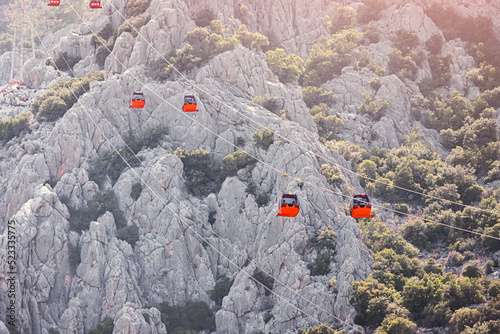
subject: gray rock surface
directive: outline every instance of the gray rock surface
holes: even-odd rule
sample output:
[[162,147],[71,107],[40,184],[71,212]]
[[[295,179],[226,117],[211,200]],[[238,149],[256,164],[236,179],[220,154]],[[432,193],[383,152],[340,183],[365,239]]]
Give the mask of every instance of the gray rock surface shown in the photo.
[[[147,63],[168,52],[183,45],[185,34],[196,27],[192,18],[199,5],[192,0],[153,0],[148,10],[152,20],[140,30],[141,37],[134,38],[128,33],[121,34],[105,64],[105,69],[121,75],[110,74],[105,81],[91,83],[89,91],[55,123],[33,121],[31,133],[13,139],[0,147],[0,271],[6,270],[7,219],[15,219],[18,225],[17,253],[19,322],[34,334],[46,333],[50,327],[64,333],[86,333],[107,315],[114,317],[115,333],[167,333],[157,309],[149,305],[165,301],[176,306],[190,300],[207,302],[216,312],[217,333],[291,332],[322,322],[337,323],[333,315],[351,324],[355,314],[349,303],[351,281],[365,279],[374,261],[362,241],[357,223],[342,212],[346,199],[326,190],[330,187],[319,171],[323,161],[310,152],[314,152],[347,168],[348,164],[338,153],[327,148],[318,141],[317,129],[302,98],[299,86],[281,84],[265,64],[264,54],[241,47],[219,55],[193,75],[196,88],[182,80],[159,82],[147,77]],[[380,76],[381,84],[374,97],[391,103],[386,115],[376,122],[357,110],[364,100],[362,93],[371,91],[370,80],[377,75],[366,69],[357,72],[350,65],[337,77],[323,85],[338,96],[330,112],[345,120],[340,136],[363,146],[398,147],[413,125],[409,113],[409,99],[420,92],[416,84],[391,75]],[[322,18],[334,4],[319,1],[311,3],[283,0],[272,2],[259,0],[250,4],[249,30],[274,33],[286,50],[304,56],[319,35],[325,34]],[[233,151],[239,137],[244,140],[243,148],[260,160],[253,167],[246,167],[224,181],[220,190],[202,199],[188,192],[182,161],[171,153],[178,147],[189,150],[203,148],[212,153],[217,163]],[[83,59],[74,67],[78,77],[98,67],[90,35],[110,23],[116,30],[123,22],[126,0],[113,0],[85,24],[71,26],[45,39],[54,57],[62,53]],[[169,131],[158,147],[139,151],[143,164],[123,171],[114,185],[108,180],[100,189],[87,174],[96,158],[113,147],[123,148],[123,137],[130,133],[140,137],[158,126]],[[97,192],[112,189],[128,225],[138,225],[140,237],[134,247],[117,237],[115,219],[109,211],[90,223],[89,229],[79,233],[69,230],[70,208],[84,208]],[[388,36],[401,28],[416,31],[422,43],[439,30],[423,12],[434,0],[409,2],[397,0],[378,23]],[[28,91],[7,91],[0,95],[2,120],[19,114],[58,77],[56,72],[37,59],[26,62]],[[307,248],[307,241],[314,231],[328,225],[337,233],[337,248],[327,276],[311,276],[307,266],[319,252]],[[454,54],[452,90],[478,92],[464,80],[466,72],[476,66],[461,41],[446,42],[443,53],[450,51]],[[299,194],[302,212],[294,219],[276,218],[276,203],[283,190]],[[235,6],[219,0],[207,4],[234,32],[243,18],[234,18]],[[236,280],[218,310],[207,294],[223,274]],[[250,102],[253,97],[266,94],[277,95],[288,121]],[[267,151],[254,147],[253,134],[267,125],[275,130],[275,141]],[[373,59],[382,67],[387,67],[391,41],[384,41],[367,46]],[[274,276],[274,292],[267,297],[264,288],[249,277],[257,268]],[[199,114],[180,112],[183,96],[194,91],[198,99]],[[131,92],[142,89],[146,97],[145,109],[128,109]],[[245,191],[251,181],[257,186],[257,193],[269,194],[269,203],[259,206],[254,195]],[[10,75],[10,58],[8,52],[0,57],[0,83]],[[78,247],[82,262],[72,269],[69,262],[69,246]],[[130,196],[132,186],[139,182],[144,188],[136,201]],[[345,174],[346,186],[359,189],[358,179]],[[439,146],[439,134],[425,129],[432,144]],[[419,70],[418,79],[428,78],[431,70],[425,65]],[[5,319],[6,303],[0,300],[0,319]],[[207,223],[211,210],[216,212],[214,225]],[[338,282],[335,290],[327,284],[332,277]],[[0,284],[0,294],[4,295],[6,286]],[[468,9],[462,1],[459,10]],[[282,182],[280,172],[288,173]],[[305,182],[299,188],[297,177]]]

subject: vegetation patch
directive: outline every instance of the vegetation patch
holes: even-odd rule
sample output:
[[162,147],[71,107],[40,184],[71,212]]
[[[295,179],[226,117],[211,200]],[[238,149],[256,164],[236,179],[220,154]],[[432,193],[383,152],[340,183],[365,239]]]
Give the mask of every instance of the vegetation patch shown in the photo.
[[8,120],[4,121],[0,121],[0,141],[7,142],[13,138],[20,135],[23,131],[29,131],[29,121],[31,117],[30,113],[26,113],[20,116],[12,117]]
[[331,260],[331,254],[327,252],[318,255],[315,259],[313,263],[311,263],[307,264],[307,268],[310,270],[310,274],[313,276],[321,275],[325,275],[329,273],[329,267]]
[[354,52],[357,47],[360,46],[364,39],[364,34],[354,29],[347,30],[342,30],[331,36],[329,39],[325,37],[320,38],[313,46],[309,52],[308,57],[305,63],[305,70],[303,80],[303,87],[313,86],[317,87],[339,75],[341,71],[345,66],[352,65],[356,58]]
[[303,99],[307,106],[307,107],[312,108],[317,105],[325,104],[329,107],[331,107],[335,101],[336,96],[333,92],[320,87],[311,86],[307,86],[302,89],[302,93]]
[[114,321],[112,317],[106,316],[96,327],[95,329],[91,329],[88,333],[89,334],[112,334],[114,329]]
[[266,95],[257,96],[252,99],[252,102],[261,106],[272,112],[277,112],[278,109],[280,105],[280,102],[278,101],[278,97],[277,97],[273,95],[266,94]]
[[208,293],[211,299],[215,302],[217,306],[221,307],[223,298],[229,294],[231,286],[233,285],[235,279],[231,280],[225,275],[223,275],[217,282],[212,290],[208,291]]
[[365,114],[365,113],[370,115],[374,121],[379,121],[384,114],[386,110],[390,107],[390,103],[383,99],[374,99],[375,93],[374,91],[372,94],[362,93],[365,100],[364,102],[358,109],[361,113]]
[[336,233],[328,227],[326,225],[323,229],[314,231],[314,235],[308,240],[308,246],[313,247],[319,249],[323,249],[325,248],[330,251],[335,251],[336,246],[336,242],[335,237],[336,237]]
[[130,244],[133,248],[138,240],[139,240],[139,228],[135,224],[126,227],[122,229],[117,230],[116,235],[118,239],[125,241]]
[[140,193],[141,195],[143,189],[141,184],[140,183],[136,183],[132,185],[131,192],[130,196],[135,200],[136,200],[140,197]]
[[97,193],[88,204],[87,207],[76,209],[69,207],[70,217],[69,221],[70,225],[70,229],[79,233],[84,230],[88,229],[92,221],[96,221],[98,217],[99,217],[108,211],[112,213],[115,221],[115,225],[120,229],[125,227],[127,223],[122,210],[118,208],[118,203],[115,194],[111,189],[103,193]]
[[335,115],[328,115],[329,109],[330,109],[326,103],[321,103],[318,105],[314,105],[310,110],[313,120],[316,123],[320,140],[324,143],[331,140],[338,139],[339,137],[337,133],[344,123],[342,119],[341,119]]
[[222,22],[218,20],[211,20],[208,28],[199,27],[192,31],[186,34],[186,45],[181,49],[174,50],[169,54],[165,56],[168,62],[163,59],[150,63],[148,67],[152,75],[160,79],[171,79],[175,77],[177,72],[176,69],[181,72],[188,72],[204,65],[211,59],[217,55],[226,51],[234,50],[236,46],[240,43],[249,48],[259,50],[265,48],[269,43],[267,37],[261,34],[249,32],[244,25],[240,26],[237,32],[232,36],[228,36],[227,29],[223,27]]
[[104,71],[98,71],[89,73],[85,77],[72,79],[68,81],[61,79],[50,87],[45,93],[37,96],[31,105],[32,113],[38,118],[47,121],[55,121],[64,115],[77,101],[79,97],[89,90],[90,81],[103,81],[105,73]]
[[[270,295],[274,285],[274,278],[263,272],[257,268],[254,272],[252,276],[252,277],[260,283],[265,287],[264,292],[265,290],[265,296],[269,296]],[[259,284],[258,283],[259,290],[261,285]]]
[[256,147],[261,148],[267,151],[271,144],[273,144],[274,140],[274,134],[273,131],[275,130],[269,127],[265,127],[262,132],[258,131],[254,133],[253,137],[255,144]]
[[188,301],[183,305],[177,305],[171,306],[168,302],[164,302],[157,304],[149,305],[149,307],[156,307],[161,313],[161,321],[166,327],[168,333],[191,333],[191,330],[198,331],[207,331],[211,332],[215,330],[215,316],[206,303],[202,301],[195,302],[193,301]]
[[204,197],[213,192],[215,193],[219,191],[224,180],[228,177],[236,175],[237,171],[240,169],[252,166],[255,161],[252,157],[245,152],[241,151],[237,151],[223,158],[223,166],[215,166],[212,156],[207,150],[200,149],[189,151],[178,148],[174,153],[181,159],[184,165],[184,173],[186,180],[186,185],[189,191],[196,196]]
[[[113,185],[116,182],[122,173],[128,166],[135,167],[139,166],[141,163],[136,156],[136,154],[145,148],[153,148],[159,145],[164,135],[168,132],[160,127],[158,127],[153,129],[143,136],[141,137],[137,137],[130,135],[124,138],[124,140],[127,146],[120,148],[117,153],[115,150],[105,151],[94,161],[89,172],[89,179],[96,182],[101,188],[108,177]],[[135,186],[135,191],[132,189],[134,196],[139,195],[142,190],[142,187]]]
[[266,57],[265,59],[267,64],[273,73],[278,76],[278,79],[283,83],[297,83],[299,79],[305,68],[303,64],[304,62],[300,57],[292,53],[287,55],[283,48],[277,48],[274,50],[270,50],[266,52]]
[[74,246],[70,243],[68,243],[68,260],[71,272],[74,273],[76,272],[76,269],[81,262],[81,249],[78,245]]

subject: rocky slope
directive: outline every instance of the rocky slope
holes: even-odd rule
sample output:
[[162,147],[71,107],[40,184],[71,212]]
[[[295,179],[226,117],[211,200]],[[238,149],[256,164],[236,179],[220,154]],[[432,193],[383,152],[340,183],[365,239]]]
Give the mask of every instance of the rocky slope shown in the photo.
[[[163,54],[183,45],[185,34],[196,27],[190,15],[199,5],[198,1],[153,0],[148,10],[152,19],[139,31],[145,40],[124,32],[118,39],[104,66],[110,73],[105,81],[92,83],[89,90],[61,119],[51,123],[32,123],[32,133],[8,142],[0,148],[0,211],[2,231],[0,235],[0,266],[2,272],[7,271],[7,219],[17,221],[17,306],[21,328],[31,328],[31,334],[46,333],[52,327],[61,333],[86,333],[108,314],[114,318],[115,333],[167,333],[157,309],[147,305],[165,301],[178,305],[190,300],[200,300],[214,306],[207,293],[222,274],[236,280],[215,316],[218,333],[290,332],[317,324],[315,319],[338,324],[331,314],[351,324],[354,314],[349,301],[351,281],[364,279],[371,270],[372,258],[362,241],[355,220],[345,217],[343,206],[346,199],[325,190],[329,185],[319,171],[323,162],[309,152],[316,152],[346,167],[348,163],[336,152],[328,149],[318,141],[317,130],[297,86],[281,84],[268,68],[263,55],[240,46],[213,59],[192,77],[198,85],[200,113],[191,117],[179,111],[183,95],[191,90],[191,85],[182,81],[159,83],[145,76],[145,64]],[[415,83],[402,81],[395,76],[385,76],[376,96],[392,103],[388,115],[375,123],[356,112],[372,74],[346,67],[340,76],[323,85],[337,94],[335,109],[345,123],[341,136],[357,144],[396,148],[410,131],[409,98],[419,91]],[[139,226],[140,238],[134,248],[117,237],[113,215],[108,212],[92,222],[89,229],[79,234],[69,229],[69,209],[60,199],[66,195],[72,208],[85,206],[100,189],[87,175],[93,159],[113,145],[123,147],[123,135],[129,133],[140,136],[159,126],[169,131],[160,147],[140,151],[145,166],[126,169],[112,187],[128,224]],[[277,2],[257,1],[247,5],[252,15],[246,23],[251,31],[273,31],[285,48],[304,57],[318,36],[326,34],[321,18],[331,6],[357,3],[349,1],[339,2],[282,0]],[[234,151],[239,136],[245,140],[245,150],[261,159],[253,169],[240,170],[237,176],[226,179],[219,192],[200,199],[191,195],[186,188],[182,161],[170,152],[179,147],[189,150],[203,148],[212,153],[216,162]],[[123,12],[126,1],[112,0],[86,24],[74,25],[45,40],[54,57],[63,52],[82,59],[74,68],[77,76],[98,68],[90,35],[110,23],[115,30],[124,21],[117,11]],[[415,31],[423,42],[440,31],[422,11],[434,1],[396,1],[385,13],[378,26],[387,36],[402,28]],[[57,79],[58,73],[38,59],[25,63],[27,88],[5,93],[0,98],[2,119],[21,114],[35,97]],[[307,267],[318,253],[307,248],[307,241],[314,231],[328,225],[336,232],[337,248],[328,276],[311,276]],[[443,50],[456,54],[452,70],[455,78],[448,90],[464,91],[465,72],[476,65],[460,40],[447,42]],[[294,219],[277,218],[275,203],[281,192],[280,174],[271,168],[288,173],[285,185],[287,191],[299,193],[302,212]],[[288,122],[250,102],[253,97],[266,93],[276,95],[287,115]],[[214,1],[207,4],[225,24],[236,29],[240,22],[231,18],[239,4]],[[254,147],[252,135],[264,126],[270,126],[288,141],[277,138],[267,151]],[[247,275],[258,267],[277,279],[271,297]],[[463,1],[457,6],[468,15],[488,14],[494,16],[500,9],[481,0],[473,10]],[[149,99],[144,110],[128,109],[129,96],[139,83]],[[386,65],[391,45],[383,38],[369,50],[382,65]],[[270,204],[258,207],[255,196],[244,191],[251,181],[271,196]],[[69,245],[80,247],[81,262],[74,273],[70,268],[68,254]],[[10,72],[10,52],[0,56],[0,80],[4,84]],[[132,184],[142,182],[144,191],[136,201],[130,195]],[[428,129],[426,136],[436,147],[440,147],[437,132]],[[0,299],[0,330],[6,314],[7,300]],[[360,190],[357,179],[344,175],[347,186]],[[425,64],[419,78],[430,77],[429,66]],[[207,224],[210,211],[216,211],[214,225]],[[0,293],[6,296],[7,281],[1,280]],[[337,288],[333,291],[328,284],[330,277],[337,280]],[[299,178],[306,182],[301,189],[293,179]],[[50,179],[56,181],[54,188],[43,183]]]

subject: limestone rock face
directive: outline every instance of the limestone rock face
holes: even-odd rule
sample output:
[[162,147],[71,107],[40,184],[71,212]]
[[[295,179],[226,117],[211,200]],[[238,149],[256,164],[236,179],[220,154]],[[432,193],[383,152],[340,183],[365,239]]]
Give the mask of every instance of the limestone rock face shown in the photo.
[[147,12],[151,17],[150,21],[139,30],[140,36],[136,40],[135,46],[130,58],[130,65],[147,64],[150,60],[155,60],[160,58],[159,54],[163,56],[167,55],[170,51],[181,47],[185,37],[186,33],[195,29],[196,25],[189,17],[189,12],[187,6],[183,1],[173,0],[152,0]]
[[[295,53],[303,58],[307,57],[307,52],[312,46],[317,38],[322,35],[327,35],[323,18],[334,4],[326,1],[308,2],[281,0],[271,2],[263,0],[254,1],[244,4],[248,9],[248,15],[241,15],[240,7],[240,3],[228,2],[221,0],[207,2],[207,7],[215,13],[220,13],[216,18],[222,20],[224,24],[233,30],[237,30],[239,25],[242,23],[247,25],[250,31],[259,31],[273,40],[279,45],[281,45],[289,52]],[[194,18],[199,13],[202,8],[198,2],[194,0],[185,1]]]
[[[201,5],[195,0],[153,0],[147,12],[152,17],[135,38],[129,32],[120,35],[103,67],[111,72],[103,82],[91,82],[89,91],[56,122],[31,121],[30,132],[0,145],[0,255],[4,255],[8,238],[5,222],[14,218],[18,231],[17,269],[19,276],[16,304],[20,306],[19,322],[34,334],[46,334],[51,327],[62,333],[86,333],[106,316],[114,317],[115,333],[167,333],[155,303],[181,305],[187,301],[204,301],[215,311],[216,333],[253,333],[258,331],[290,334],[321,322],[334,323],[336,317],[352,324],[355,313],[349,302],[351,282],[368,277],[373,261],[354,220],[344,215],[345,194],[330,186],[320,171],[323,163],[350,165],[337,153],[319,142],[316,125],[302,99],[301,86],[281,84],[265,63],[265,55],[240,46],[215,57],[195,73],[170,81],[158,82],[148,76],[147,64],[183,45],[186,33],[196,28],[194,20]],[[345,121],[339,136],[364,147],[398,147],[413,126],[423,128],[410,117],[410,99],[419,93],[418,84],[387,73],[380,76],[365,68],[358,71],[348,65],[341,74],[323,85],[338,97],[329,112]],[[206,3],[233,32],[244,22],[252,30],[276,35],[276,42],[304,58],[317,37],[326,33],[322,18],[335,4],[327,1],[257,0],[248,5],[250,16],[240,16],[238,4],[217,0]],[[109,24],[116,30],[124,21],[126,0],[111,0],[85,24],[72,25],[43,39],[54,58],[62,54],[81,59],[73,68],[77,77],[98,69],[91,35]],[[257,160],[226,178],[217,192],[205,196],[189,190],[183,160],[172,153],[178,148],[193,150],[202,148],[211,153],[218,168],[226,156],[242,148]],[[142,147],[137,155],[141,162],[121,171],[115,183],[108,179],[100,186],[89,177],[89,170],[96,165],[97,158],[114,149],[125,150],[125,136],[143,137],[158,127],[167,131],[156,148]],[[58,78],[56,70],[33,58],[25,63],[27,89],[2,88],[0,92],[0,120],[6,120],[27,110],[32,100]],[[415,30],[422,44],[439,30],[423,11],[436,0],[394,1],[378,25],[387,38],[399,29]],[[112,212],[105,212],[80,233],[70,229],[72,209],[85,208],[97,193],[112,190],[128,226],[138,226],[139,239],[133,246],[123,239]],[[467,72],[476,66],[460,40],[445,42],[442,55],[451,51],[455,57],[451,68],[454,78],[442,94],[456,89],[470,97],[479,91],[464,79]],[[336,232],[337,247],[326,275],[313,276],[307,266],[321,252],[308,246],[308,238],[325,226]],[[285,191],[299,194],[301,212],[295,219],[276,217],[278,197]],[[366,92],[391,104],[378,121],[359,111]],[[370,57],[387,70],[392,41],[386,39],[368,46]],[[209,292],[223,274],[235,281],[219,309],[210,298]],[[256,147],[253,135],[267,126],[274,129],[274,141],[267,150]],[[276,95],[279,107],[271,112],[251,102],[254,96]],[[10,79],[10,53],[0,55],[0,84]],[[183,96],[196,94],[199,113],[182,113]],[[133,90],[143,90],[147,102],[143,109],[128,108]],[[444,154],[437,131],[422,128],[426,138]],[[270,293],[251,276],[270,275],[274,285]],[[356,178],[343,172],[344,188],[360,188]],[[424,60],[417,76],[419,81],[433,75]],[[0,298],[0,319],[5,319],[6,302]],[[7,270],[6,256],[0,256],[0,272]],[[131,194],[135,184],[143,186],[137,198]],[[374,92],[370,82],[376,76],[381,84]],[[452,0],[467,12],[465,1]],[[335,289],[328,284],[332,277],[338,282]],[[0,294],[5,295],[6,285],[0,282]],[[359,2],[346,0],[343,4],[354,6]]]
[[116,57],[107,57],[106,62],[104,68],[109,71],[120,73],[124,71],[128,66],[130,54],[133,47],[133,40],[131,34],[127,32],[123,32],[117,39],[113,48],[112,53]]
[[[44,123],[23,139],[24,145],[11,141],[3,152],[5,158],[0,163],[3,177],[1,211],[4,219],[14,216],[26,230],[20,260],[25,280],[19,302],[34,304],[21,318],[24,324],[33,321],[41,325],[32,331],[40,334],[45,329],[55,327],[62,333],[85,333],[107,315],[114,317],[115,328],[139,332],[165,333],[157,313],[151,313],[148,322],[139,310],[149,303],[168,302],[176,305],[192,300],[213,303],[207,294],[222,274],[237,278],[236,282],[216,317],[219,332],[239,332],[265,328],[283,331],[310,326],[315,322],[279,298],[286,298],[327,322],[335,312],[351,312],[346,290],[339,295],[327,289],[326,277],[311,277],[306,266],[316,256],[306,249],[307,239],[314,230],[328,224],[340,235],[343,228],[356,229],[356,223],[349,219],[339,226],[337,209],[328,204],[336,201],[331,194],[306,185],[301,191],[291,177],[281,186],[300,195],[302,203],[300,216],[292,220],[276,218],[275,202],[281,193],[279,175],[266,164],[309,182],[327,187],[316,158],[305,150],[316,151],[347,166],[344,160],[318,143],[316,134],[302,127],[312,123],[307,108],[299,103],[300,97],[295,87],[282,85],[269,75],[270,93],[280,92],[290,105],[294,104],[297,122],[280,120],[277,116],[251,103],[248,93],[235,87],[226,91],[227,83],[217,77],[211,78],[205,74],[215,72],[219,63],[215,60],[200,73],[200,113],[193,118],[179,111],[183,96],[189,88],[175,82],[145,85],[146,108],[138,110],[128,109],[129,96],[135,84],[129,73],[109,77],[106,81],[89,85],[91,90],[60,119],[52,124]],[[113,215],[109,211],[90,224],[89,229],[79,234],[69,229],[69,212],[66,205],[77,208],[85,206],[100,189],[88,177],[87,172],[96,156],[114,145],[121,148],[124,144],[119,135],[130,132],[140,137],[158,126],[168,129],[168,134],[159,148],[141,150],[143,165],[124,171],[112,188],[128,223],[139,226],[140,238],[133,249],[127,242],[118,239]],[[204,199],[195,197],[186,190],[182,161],[167,151],[179,146],[189,150],[202,147],[213,153],[216,161],[233,152],[238,136],[245,140],[244,148],[263,161],[225,180],[219,192]],[[348,270],[333,264],[331,274],[349,281],[368,274],[372,259],[359,241],[360,251],[339,248],[340,259],[357,264]],[[245,273],[237,271],[232,262],[252,275],[257,266],[275,277],[275,295],[268,296]],[[267,152],[252,145],[253,133],[267,125],[275,129],[277,137]],[[258,192],[268,193],[271,201],[259,208],[255,196],[245,192],[249,181],[258,185]],[[266,68],[260,57],[253,66],[244,66],[241,77],[251,77],[254,73],[264,73]],[[69,244],[80,249],[81,263],[72,271],[69,265]],[[36,253],[40,263],[47,263],[46,281],[37,279],[41,271],[30,258]],[[237,59],[252,54],[248,49],[240,48],[221,56]],[[145,184],[137,201],[130,197],[132,185],[138,182]],[[246,88],[266,92],[264,82]],[[29,144],[38,148],[34,154],[27,154],[23,148]],[[210,210],[216,212],[214,226],[207,223]],[[55,187],[43,186],[43,181],[51,179]],[[230,108],[213,99],[211,95],[220,97]],[[202,237],[215,248],[204,245]],[[328,311],[325,315],[316,305]],[[247,118],[235,112],[244,112]],[[6,240],[5,231],[0,240]]]

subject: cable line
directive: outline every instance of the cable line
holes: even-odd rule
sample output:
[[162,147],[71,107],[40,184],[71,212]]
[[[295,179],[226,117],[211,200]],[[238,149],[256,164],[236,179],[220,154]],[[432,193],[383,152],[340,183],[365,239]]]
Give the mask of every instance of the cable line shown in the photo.
[[[147,87],[145,83],[136,77],[131,74],[135,79],[166,103],[170,105],[175,110],[182,113],[186,117],[187,117],[197,124],[204,128],[211,133],[230,145],[246,153],[269,168],[275,171],[279,175],[287,172],[282,171],[274,167],[258,158],[254,155],[246,151],[242,148],[219,135],[196,120],[190,117],[178,109],[170,102],[164,98],[154,91]],[[427,221],[465,232],[478,235],[489,238],[500,240],[499,238],[481,233],[464,229],[447,224],[425,219]],[[305,183],[317,188],[326,190],[335,194],[339,194],[342,196],[346,197],[346,195],[334,191],[321,186],[318,186],[314,184],[309,182],[303,181]],[[109,49],[101,40],[100,42],[121,65],[127,70],[128,69]],[[400,213],[396,210],[385,208],[379,205],[374,205],[386,210]],[[407,216],[412,217],[423,219],[423,218],[413,215],[401,212],[402,214]],[[85,23],[90,30],[95,34],[95,32]],[[312,153],[317,156],[314,152],[307,150],[308,152]],[[76,14],[81,17],[72,7]]]
[[[136,171],[123,156],[104,133],[78,98],[66,81],[66,85],[85,112],[113,149],[133,172],[146,186],[164,205],[168,210],[180,220],[197,236],[204,242],[205,242],[219,254],[231,263],[240,271],[244,273],[256,282],[272,293],[276,296],[307,316],[320,323],[320,320],[291,303],[289,300],[279,295],[249,274],[246,270],[240,267],[211,244],[189,224],[170,208],[167,204]],[[206,224],[195,214],[186,207],[185,208],[222,241],[236,252],[253,264],[259,269],[287,289],[309,303],[313,306],[322,311],[341,323],[358,331],[358,330],[346,322],[334,315],[296,291],[295,291],[267,272],[229,243]],[[150,173],[171,196],[177,200],[180,204],[182,203],[151,171],[139,158],[128,145],[124,141],[127,148],[131,151],[134,156]],[[36,31],[37,36],[41,42],[46,52],[48,51]],[[71,68],[63,55],[61,55],[69,68]],[[69,4],[78,16],[80,15],[76,12],[71,4]],[[55,63],[54,65],[60,73],[61,72]],[[118,132],[118,136],[123,140]],[[103,116],[104,119],[108,120]],[[95,107],[99,110],[97,106]]]
[[[149,46],[159,54],[162,59],[166,61],[168,65],[172,68],[184,79],[188,82],[193,84],[201,91],[208,95],[209,97],[241,115],[262,128],[266,127],[266,125],[261,124],[242,113],[238,113],[236,109],[212,94],[199,85],[190,80],[183,74],[163,55],[143,36],[140,33],[121,12],[117,9],[110,0],[109,3],[115,10]],[[401,190],[420,195],[421,196],[454,204],[459,206],[472,208],[481,211],[500,216],[500,212],[496,212],[480,208],[472,205],[468,205],[454,201],[409,189],[388,183],[368,177],[365,178],[368,180],[395,188]],[[360,177],[364,176],[362,174],[355,172],[341,165],[332,159],[311,151],[304,146],[291,140],[290,142],[324,160],[332,163],[346,172]],[[287,138],[275,132],[271,129],[268,130],[284,140],[288,140]]]

